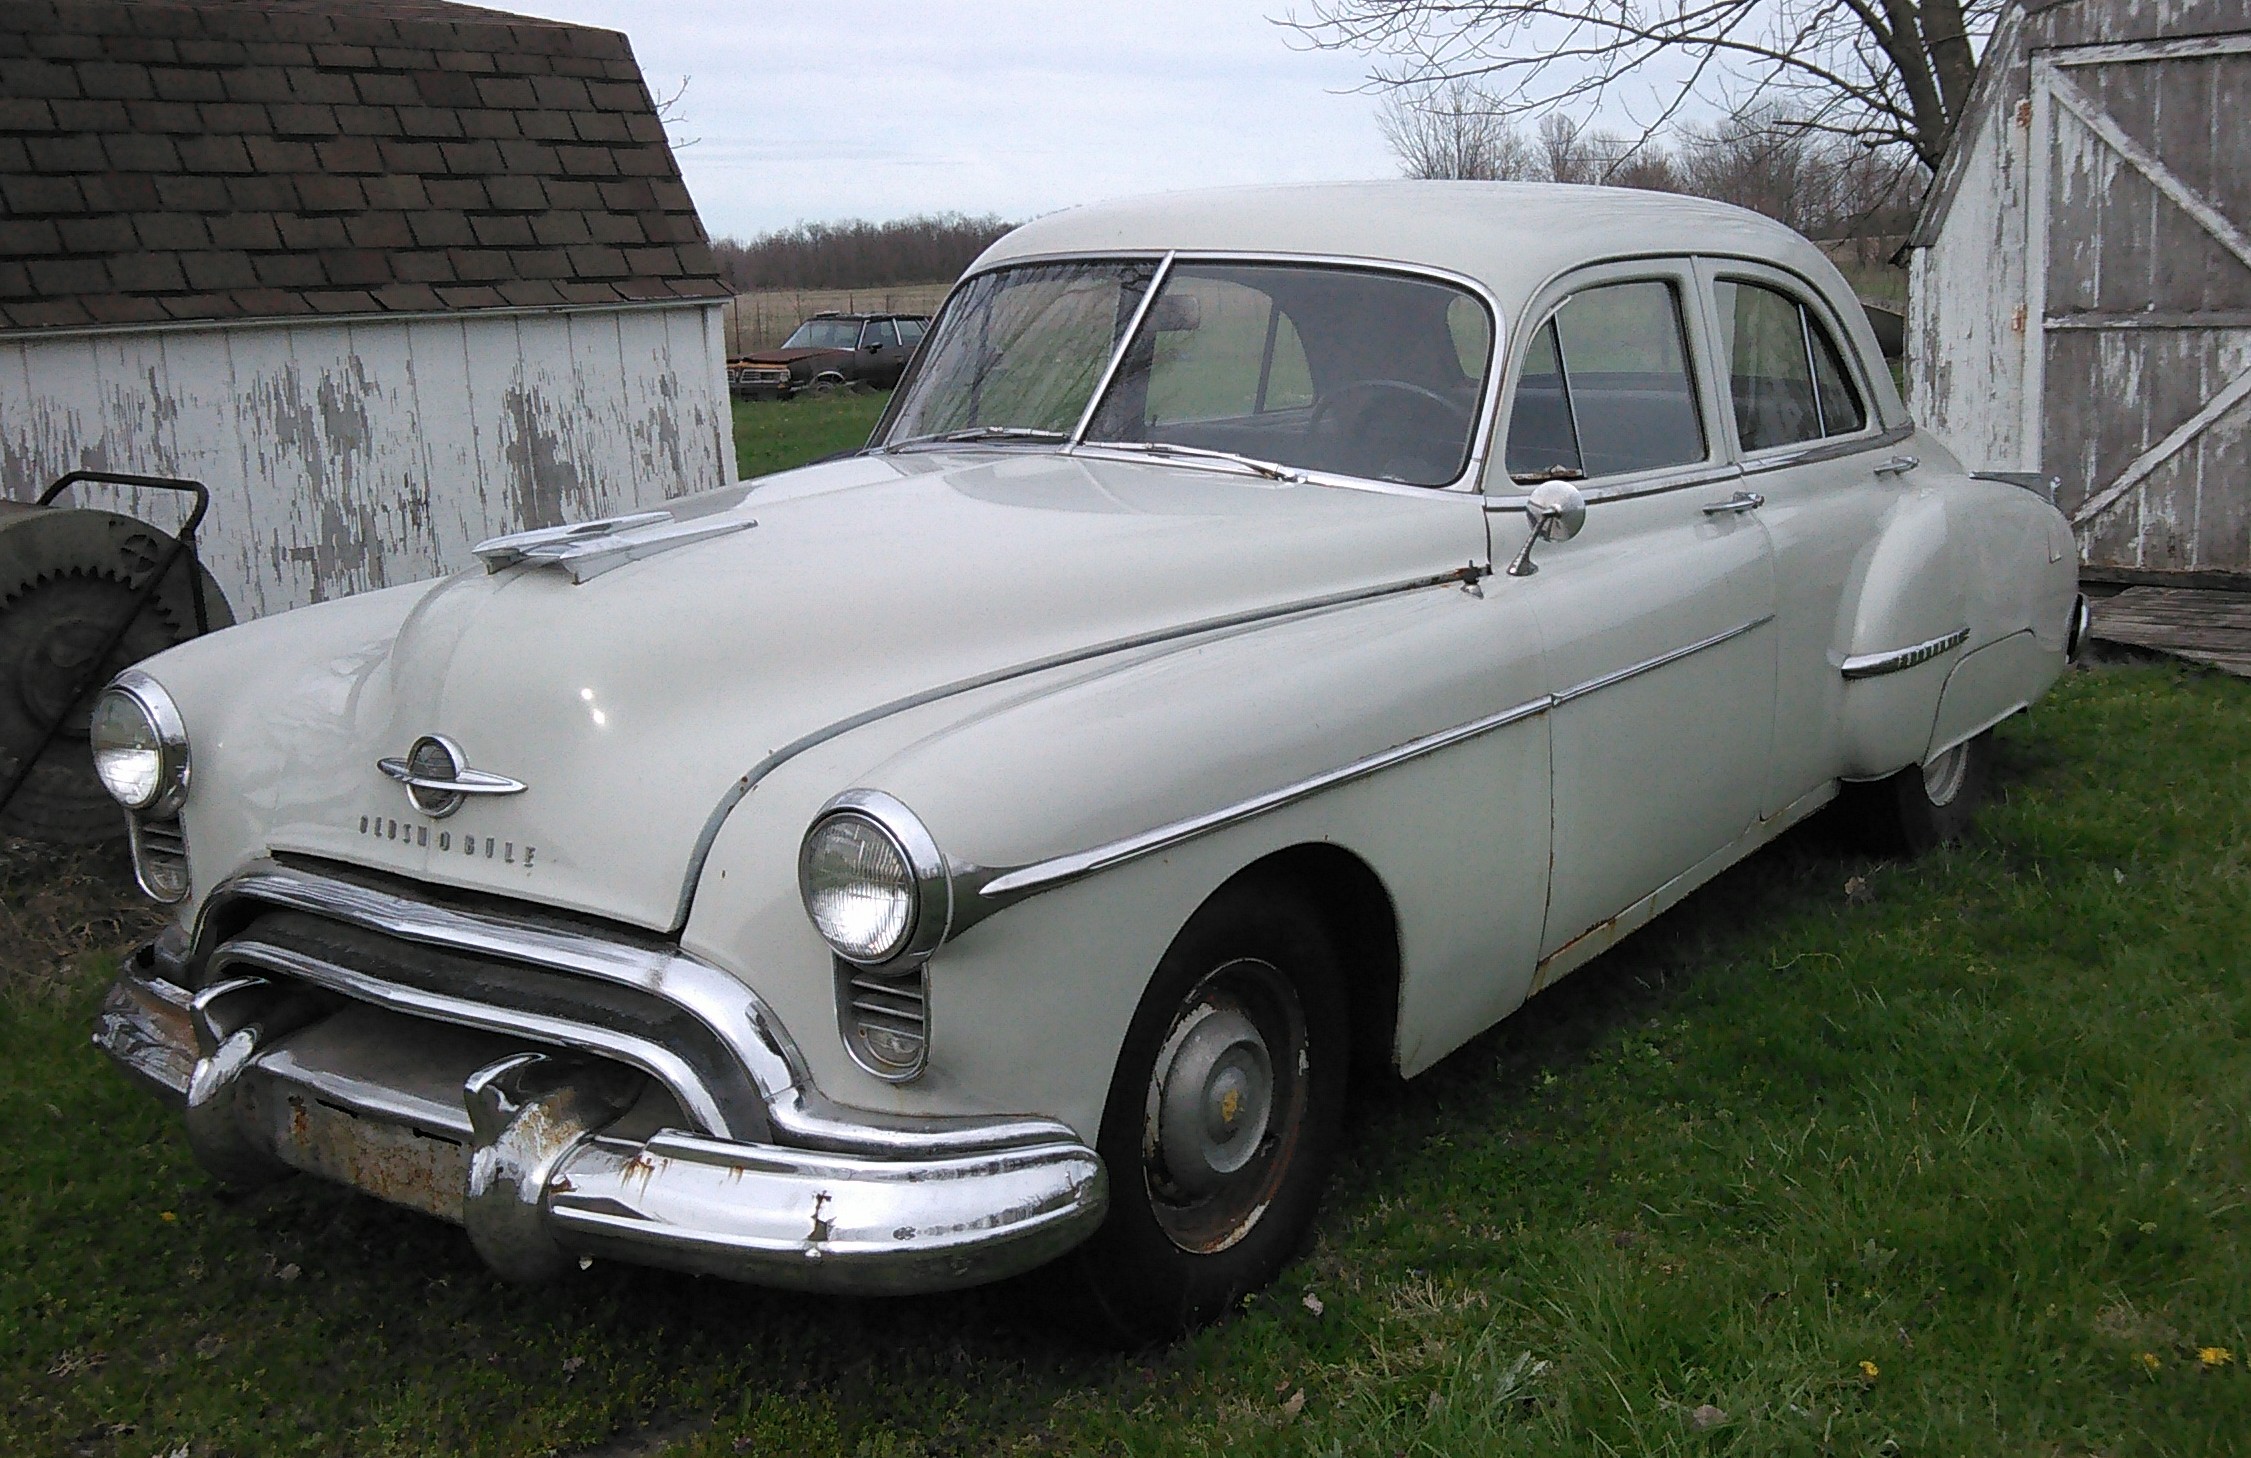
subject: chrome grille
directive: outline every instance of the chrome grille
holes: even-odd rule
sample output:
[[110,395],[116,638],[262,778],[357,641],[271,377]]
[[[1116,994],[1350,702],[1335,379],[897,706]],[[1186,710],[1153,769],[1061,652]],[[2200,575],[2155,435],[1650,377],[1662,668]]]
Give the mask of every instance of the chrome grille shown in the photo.
[[848,1051],[861,1068],[886,1081],[901,1082],[916,1078],[927,1064],[929,1038],[926,963],[898,972],[876,971],[836,961],[841,1032]]
[[137,817],[129,817],[131,848],[136,878],[143,891],[158,902],[176,904],[187,897],[190,886],[186,844],[183,830],[178,819],[145,821]]

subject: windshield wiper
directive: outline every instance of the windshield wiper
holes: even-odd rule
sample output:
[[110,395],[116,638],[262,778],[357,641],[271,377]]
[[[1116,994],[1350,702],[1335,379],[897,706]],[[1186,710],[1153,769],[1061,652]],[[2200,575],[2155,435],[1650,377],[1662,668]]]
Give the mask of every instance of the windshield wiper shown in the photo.
[[1231,464],[1266,479],[1295,484],[1305,484],[1309,479],[1306,475],[1275,463],[1227,451],[1159,442],[1127,441],[1084,441],[1084,447],[1133,453],[1158,457]]
[[944,432],[922,435],[887,443],[880,448],[885,454],[913,447],[966,443],[1006,441],[1061,443],[1068,440],[1066,433],[1050,430],[1000,425],[983,425]]

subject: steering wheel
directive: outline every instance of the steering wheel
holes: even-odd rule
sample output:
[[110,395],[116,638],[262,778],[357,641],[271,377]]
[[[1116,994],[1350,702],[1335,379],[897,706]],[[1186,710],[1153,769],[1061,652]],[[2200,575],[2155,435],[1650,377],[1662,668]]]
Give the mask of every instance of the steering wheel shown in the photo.
[[[1337,438],[1347,457],[1367,469],[1352,473],[1399,477],[1404,463],[1441,470],[1454,459],[1473,419],[1470,408],[1430,388],[1395,378],[1376,377],[1356,381],[1326,393],[1315,403],[1307,419],[1308,436]],[[1378,412],[1373,407],[1386,395],[1402,397],[1397,411]],[[1384,428],[1368,430],[1370,422],[1381,418]]]

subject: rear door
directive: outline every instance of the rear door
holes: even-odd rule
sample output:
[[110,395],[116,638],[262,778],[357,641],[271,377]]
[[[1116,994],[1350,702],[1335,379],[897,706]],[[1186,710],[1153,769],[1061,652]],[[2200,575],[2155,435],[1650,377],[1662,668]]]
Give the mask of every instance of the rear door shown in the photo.
[[1723,425],[1734,440],[1745,474],[1742,487],[1763,500],[1756,512],[1776,555],[1778,676],[1773,747],[1760,812],[1771,817],[1834,777],[1839,762],[1843,681],[1837,667],[1851,639],[1855,579],[1874,543],[1882,516],[1909,482],[1915,463],[1898,452],[1909,431],[1886,431],[1872,408],[1865,363],[1850,354],[1850,337],[1812,288],[1788,273],[1739,260],[1703,260],[1699,265],[1726,402]]
[[[1544,477],[1575,478],[1589,501],[1584,530],[1571,541],[1536,544],[1533,576],[1496,579],[1496,590],[1525,594],[1542,635],[1552,736],[1553,870],[1541,945],[1543,976],[1569,969],[1653,909],[1655,894],[1737,842],[1757,815],[1772,724],[1775,680],[1774,577],[1767,540],[1752,512],[1734,506],[1738,482],[1720,426],[1693,266],[1686,260],[1611,265],[1575,276],[1543,308],[1518,347],[1502,482],[1487,485],[1499,505]],[[1495,555],[1513,556],[1526,535],[1520,518],[1495,518]]]

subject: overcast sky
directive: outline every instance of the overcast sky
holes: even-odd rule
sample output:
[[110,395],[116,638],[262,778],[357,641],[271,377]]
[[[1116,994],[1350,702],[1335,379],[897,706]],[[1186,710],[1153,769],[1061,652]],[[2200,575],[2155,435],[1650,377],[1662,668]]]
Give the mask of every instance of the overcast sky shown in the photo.
[[1284,0],[854,0],[786,6],[759,0],[484,0],[497,7],[625,31],[653,91],[666,95],[687,76],[684,135],[701,139],[677,154],[708,231],[741,237],[803,221],[897,217],[927,212],[997,213],[1014,220],[1101,198],[1191,186],[1392,176],[1397,171],[1376,125],[1376,98],[1353,91],[1366,74],[1363,57],[1306,50],[1267,18]]

